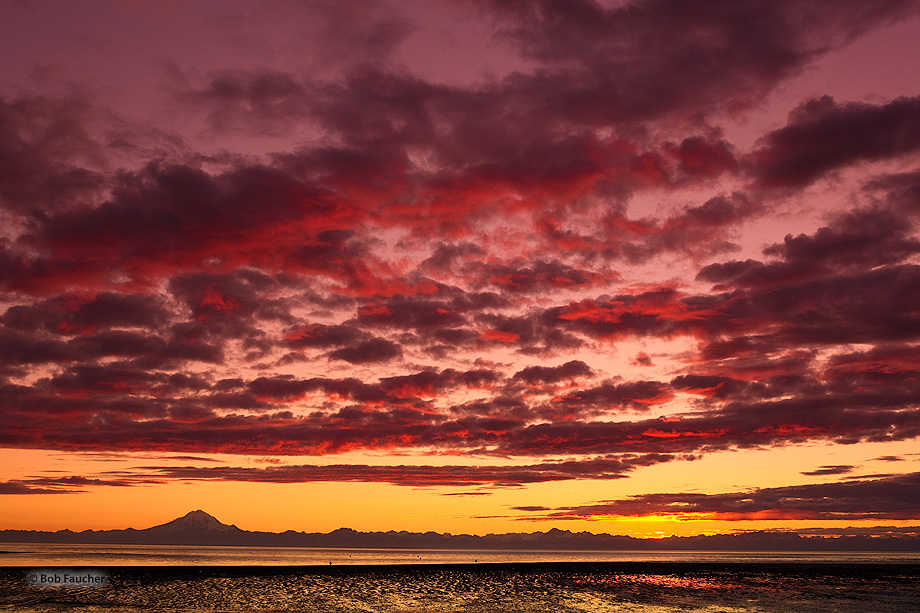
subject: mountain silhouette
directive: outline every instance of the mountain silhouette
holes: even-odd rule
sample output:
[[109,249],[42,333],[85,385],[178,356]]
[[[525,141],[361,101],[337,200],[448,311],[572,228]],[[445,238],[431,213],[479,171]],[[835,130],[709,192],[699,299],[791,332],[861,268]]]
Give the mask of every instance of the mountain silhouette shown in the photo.
[[146,529],[142,532],[162,534],[199,533],[216,533],[243,532],[234,525],[230,525],[224,524],[211,515],[201,510],[196,510],[190,512],[184,516],[161,525]]
[[0,530],[0,542],[43,543],[231,546],[359,548],[458,549],[485,550],[539,550],[628,551],[673,550],[747,551],[767,550],[780,551],[920,551],[920,537],[912,535],[878,537],[860,536],[833,537],[803,536],[795,533],[762,531],[743,533],[649,539],[553,529],[545,532],[478,535],[405,532],[360,532],[344,527],[327,533],[308,533],[289,530],[281,533],[242,530],[236,526],[225,524],[203,510],[194,510],[179,518],[146,529],[59,531]]

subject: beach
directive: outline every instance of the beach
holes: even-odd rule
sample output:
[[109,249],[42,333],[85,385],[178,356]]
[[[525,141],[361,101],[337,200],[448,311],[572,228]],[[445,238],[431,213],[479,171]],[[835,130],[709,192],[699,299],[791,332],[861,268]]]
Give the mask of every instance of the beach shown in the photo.
[[571,613],[629,612],[640,613],[700,612],[847,613],[920,611],[920,564],[774,564],[657,562],[593,563],[563,563],[270,567],[117,567],[109,569],[84,569],[106,577],[104,587],[80,585],[45,587],[30,584],[29,576],[35,569],[0,568],[0,609],[28,613],[74,612],[111,613],[150,611],[197,612],[309,611],[320,613],[384,612],[389,613],[482,613],[548,611]]

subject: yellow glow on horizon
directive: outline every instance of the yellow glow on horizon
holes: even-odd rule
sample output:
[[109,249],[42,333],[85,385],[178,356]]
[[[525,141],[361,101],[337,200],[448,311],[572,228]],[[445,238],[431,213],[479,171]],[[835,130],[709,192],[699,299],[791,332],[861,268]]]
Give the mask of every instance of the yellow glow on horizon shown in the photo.
[[[248,530],[325,532],[344,527],[362,531],[406,530],[477,534],[544,531],[554,528],[645,537],[682,536],[784,528],[843,528],[847,526],[916,525],[917,521],[873,520],[813,520],[763,516],[759,519],[719,517],[676,513],[638,517],[543,518],[514,508],[540,505],[552,511],[657,493],[682,492],[705,494],[745,491],[754,488],[837,481],[839,476],[813,476],[801,474],[822,464],[853,464],[863,474],[890,472],[893,465],[873,458],[889,454],[914,454],[916,440],[846,446],[813,445],[714,453],[696,461],[674,461],[636,469],[627,479],[553,481],[518,487],[492,487],[488,485],[412,487],[381,483],[340,482],[274,483],[217,481],[182,481],[124,487],[90,486],[80,493],[62,494],[6,495],[0,508],[0,529],[70,530],[144,528],[167,522],[195,509],[203,509],[221,521]],[[120,472],[147,466],[262,467],[279,464],[458,465],[527,465],[540,463],[540,458],[501,459],[409,454],[403,456],[357,453],[312,458],[291,456],[271,458],[208,454],[215,462],[203,462],[157,454],[88,454],[30,450],[0,450],[0,481],[59,476],[82,475],[92,478],[117,478]],[[916,470],[914,460],[897,463],[900,473]]]

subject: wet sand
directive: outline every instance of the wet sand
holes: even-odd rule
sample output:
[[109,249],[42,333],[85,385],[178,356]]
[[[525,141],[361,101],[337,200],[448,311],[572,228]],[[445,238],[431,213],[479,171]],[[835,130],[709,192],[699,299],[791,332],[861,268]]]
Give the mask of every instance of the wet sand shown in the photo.
[[920,564],[708,564],[630,563],[565,563],[317,567],[125,567],[102,569],[110,578],[111,587],[31,587],[26,579],[32,569],[0,568],[0,610],[30,613],[72,612],[91,613],[134,613],[142,611],[203,612],[307,611],[321,613],[383,612],[390,613],[504,613],[529,612],[597,613],[609,611],[637,613],[695,612],[854,613],[920,612]]

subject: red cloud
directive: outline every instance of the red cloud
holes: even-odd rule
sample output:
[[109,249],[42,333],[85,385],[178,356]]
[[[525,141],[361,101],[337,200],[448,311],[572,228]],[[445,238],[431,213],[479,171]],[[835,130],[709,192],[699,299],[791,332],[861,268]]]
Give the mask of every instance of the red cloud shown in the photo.
[[[818,99],[799,108],[749,154],[739,153],[717,124],[762,101],[777,84],[830,49],[918,8],[914,1],[792,0],[699,6],[653,0],[608,7],[589,1],[482,2],[496,36],[525,60],[514,71],[472,84],[434,82],[383,61],[407,32],[402,22],[369,31],[333,18],[360,49],[382,55],[319,79],[273,71],[228,71],[174,91],[177,108],[204,114],[212,133],[282,136],[296,125],[317,134],[264,157],[162,148],[141,137],[131,152],[154,151],[142,164],[114,159],[119,125],[84,100],[31,97],[0,99],[0,204],[7,226],[0,243],[0,397],[0,444],[15,448],[303,455],[366,450],[530,458],[517,467],[321,467],[162,473],[163,477],[241,480],[378,480],[403,484],[513,484],[576,478],[619,478],[638,466],[720,450],[804,443],[906,440],[920,436],[917,349],[920,338],[916,173],[877,177],[864,187],[871,206],[850,206],[814,232],[794,232],[762,252],[727,257],[741,225],[769,212],[779,198],[838,168],[918,151],[916,97],[875,105]],[[619,342],[680,338],[690,345],[679,356],[655,349],[655,367],[672,371],[665,382],[614,371]],[[699,499],[700,512],[777,517],[820,512],[815,501],[801,507]],[[637,279],[634,264],[658,274],[658,257],[692,278],[685,282]],[[5,491],[59,491],[69,482],[7,482]],[[652,368],[650,357],[629,347],[636,364]],[[658,217],[639,211],[661,200]],[[744,177],[754,178],[744,191],[730,191]]]

